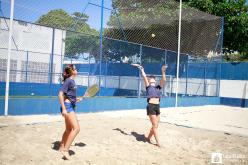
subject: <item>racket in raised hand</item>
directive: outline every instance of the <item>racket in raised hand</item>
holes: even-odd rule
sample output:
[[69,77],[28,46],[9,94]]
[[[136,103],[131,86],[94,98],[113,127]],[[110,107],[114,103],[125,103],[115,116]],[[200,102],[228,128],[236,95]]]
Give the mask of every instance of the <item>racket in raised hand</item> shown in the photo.
[[140,64],[132,63],[131,65],[135,67],[136,67],[141,70],[143,68]]

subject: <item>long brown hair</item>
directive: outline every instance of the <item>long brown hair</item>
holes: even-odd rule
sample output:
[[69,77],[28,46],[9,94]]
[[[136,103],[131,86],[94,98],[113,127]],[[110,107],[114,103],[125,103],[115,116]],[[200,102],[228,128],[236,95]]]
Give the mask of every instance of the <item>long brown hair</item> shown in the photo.
[[63,79],[62,81],[66,81],[65,80],[73,75],[73,70],[76,70],[74,68],[76,67],[72,64],[68,64],[65,68],[62,75]]

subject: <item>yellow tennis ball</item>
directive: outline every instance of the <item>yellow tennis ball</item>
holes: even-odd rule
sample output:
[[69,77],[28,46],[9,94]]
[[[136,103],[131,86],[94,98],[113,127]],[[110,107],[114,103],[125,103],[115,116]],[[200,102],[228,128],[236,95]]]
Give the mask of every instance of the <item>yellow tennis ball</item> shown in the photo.
[[155,37],[155,34],[151,34],[152,37]]

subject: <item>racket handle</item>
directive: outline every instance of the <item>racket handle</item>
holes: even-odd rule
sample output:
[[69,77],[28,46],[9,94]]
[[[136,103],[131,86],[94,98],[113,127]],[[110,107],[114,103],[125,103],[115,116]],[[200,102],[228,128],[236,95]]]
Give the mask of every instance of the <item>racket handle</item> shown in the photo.
[[144,69],[143,66],[138,66],[139,71],[140,70]]
[[78,97],[77,99],[78,101],[76,102],[79,102],[83,100],[85,98],[83,97]]

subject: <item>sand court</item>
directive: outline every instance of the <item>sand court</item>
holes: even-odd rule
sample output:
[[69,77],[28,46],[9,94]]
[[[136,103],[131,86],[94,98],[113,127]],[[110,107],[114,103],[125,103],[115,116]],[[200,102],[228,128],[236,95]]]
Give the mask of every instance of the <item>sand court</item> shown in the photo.
[[46,115],[18,116],[0,117],[0,164],[85,164],[185,164],[211,164],[211,154],[217,152],[223,154],[223,164],[248,164],[248,128],[247,124],[248,114],[248,109],[224,106],[202,106],[200,107],[162,108],[161,112],[161,121],[159,127],[159,137],[163,148],[159,148],[152,144],[147,143],[145,138],[150,128],[150,123],[147,118],[145,110],[131,110],[78,114],[78,119],[80,124],[81,130],[70,149],[71,160],[67,161],[63,160],[61,155],[58,151],[59,142],[64,129],[64,123],[63,118],[59,115]]

